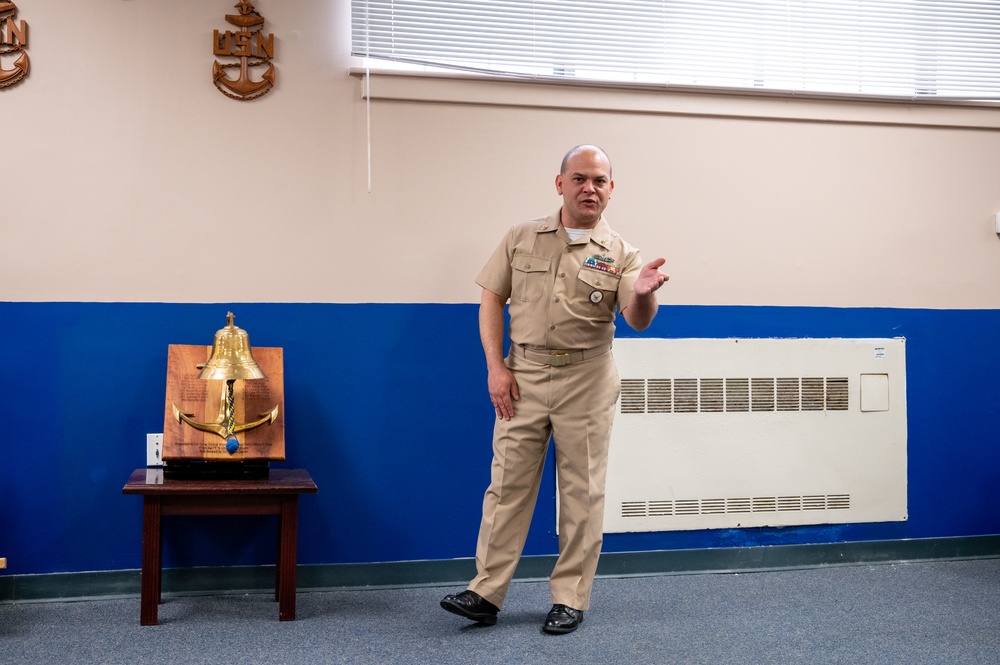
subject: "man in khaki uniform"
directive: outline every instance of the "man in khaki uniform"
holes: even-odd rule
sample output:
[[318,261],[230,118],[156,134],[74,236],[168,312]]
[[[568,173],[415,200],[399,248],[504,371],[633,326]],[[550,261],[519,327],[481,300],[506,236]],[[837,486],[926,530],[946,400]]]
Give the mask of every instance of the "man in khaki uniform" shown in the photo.
[[[478,573],[466,591],[444,597],[442,608],[488,626],[495,624],[528,533],[550,436],[554,439],[559,495],[559,556],[549,580],[553,603],[542,629],[557,634],[575,631],[588,608],[603,537],[604,491],[609,438],[621,384],[611,352],[616,309],[636,331],[647,328],[659,308],[654,293],[669,277],[659,269],[666,262],[662,257],[643,266],[638,252],[611,229],[602,214],[614,188],[609,158],[599,147],[586,145],[575,147],[566,154],[554,184],[564,203],[553,216],[512,227],[476,280],[483,289],[479,316],[481,337],[488,368],[488,389],[496,412],[491,483],[485,495],[476,558]],[[509,301],[511,347],[506,360],[503,356],[504,306]]]

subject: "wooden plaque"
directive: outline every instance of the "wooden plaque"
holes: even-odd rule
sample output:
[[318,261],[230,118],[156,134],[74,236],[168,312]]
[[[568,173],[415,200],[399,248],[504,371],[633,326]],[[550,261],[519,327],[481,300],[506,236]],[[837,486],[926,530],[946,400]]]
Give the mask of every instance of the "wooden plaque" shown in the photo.
[[277,407],[277,414],[273,421],[235,434],[240,447],[233,455],[227,451],[225,438],[215,433],[200,430],[185,422],[179,421],[174,412],[174,406],[198,423],[225,422],[226,381],[220,380],[204,380],[196,378],[211,355],[212,347],[199,345],[168,345],[168,360],[162,455],[165,462],[198,460],[215,461],[238,461],[259,460],[280,461],[285,459],[283,379],[283,349],[274,347],[254,347],[251,354],[266,376],[263,380],[236,380],[234,386],[235,421],[237,425],[257,421]]

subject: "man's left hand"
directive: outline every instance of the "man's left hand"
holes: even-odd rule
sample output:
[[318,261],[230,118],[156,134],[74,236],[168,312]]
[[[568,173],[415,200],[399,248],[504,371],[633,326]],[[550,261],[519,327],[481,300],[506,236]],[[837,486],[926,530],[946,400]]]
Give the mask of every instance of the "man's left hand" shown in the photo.
[[649,295],[657,290],[669,279],[669,275],[659,269],[666,263],[665,258],[661,257],[648,262],[641,270],[639,276],[634,285],[634,291],[636,295],[643,296]]

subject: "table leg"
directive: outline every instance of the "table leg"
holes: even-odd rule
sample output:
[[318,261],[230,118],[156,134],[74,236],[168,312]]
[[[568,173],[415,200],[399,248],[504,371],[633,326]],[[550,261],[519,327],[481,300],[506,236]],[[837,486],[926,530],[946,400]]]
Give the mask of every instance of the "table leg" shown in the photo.
[[140,624],[144,625],[158,625],[158,604],[160,600],[162,567],[161,530],[161,503],[159,497],[145,496],[144,501],[143,519]]
[[282,578],[281,572],[282,572],[281,564],[282,560],[282,542],[281,538],[282,532],[282,518],[279,506],[279,513],[276,520],[276,529],[275,548],[276,552],[275,557],[275,579],[274,583],[275,587],[274,600],[277,603],[280,599],[280,594]]
[[282,497],[279,519],[279,550],[277,564],[277,590],[279,606],[279,621],[295,621],[297,541],[297,511],[298,495],[287,495]]

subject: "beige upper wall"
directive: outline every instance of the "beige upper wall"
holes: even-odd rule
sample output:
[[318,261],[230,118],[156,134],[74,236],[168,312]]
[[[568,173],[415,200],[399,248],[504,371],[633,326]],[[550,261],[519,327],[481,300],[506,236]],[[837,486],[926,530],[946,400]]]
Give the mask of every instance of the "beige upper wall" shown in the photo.
[[[29,79],[0,93],[4,154],[0,175],[0,301],[78,301],[477,302],[475,275],[510,223],[553,212],[560,203],[552,183],[564,150],[580,142],[600,143],[613,157],[616,189],[607,217],[648,258],[663,254],[673,279],[660,300],[671,303],[962,308],[1000,308],[1000,240],[992,228],[1000,198],[1000,111],[978,112],[972,128],[950,128],[952,111],[877,107],[818,101],[789,120],[752,117],[785,101],[727,98],[683,96],[683,107],[636,109],[634,95],[613,91],[575,91],[571,108],[557,108],[568,98],[564,89],[531,87],[531,95],[549,102],[525,103],[501,87],[489,102],[462,96],[483,84],[456,82],[460,101],[379,94],[391,82],[375,77],[370,108],[362,95],[362,79],[349,76],[348,2],[257,0],[276,41],[277,89],[255,102],[226,99],[211,83],[213,30],[227,27],[222,15],[234,12],[230,1],[61,0],[20,4],[19,18],[29,23]],[[657,92],[656,103],[681,98]]]

